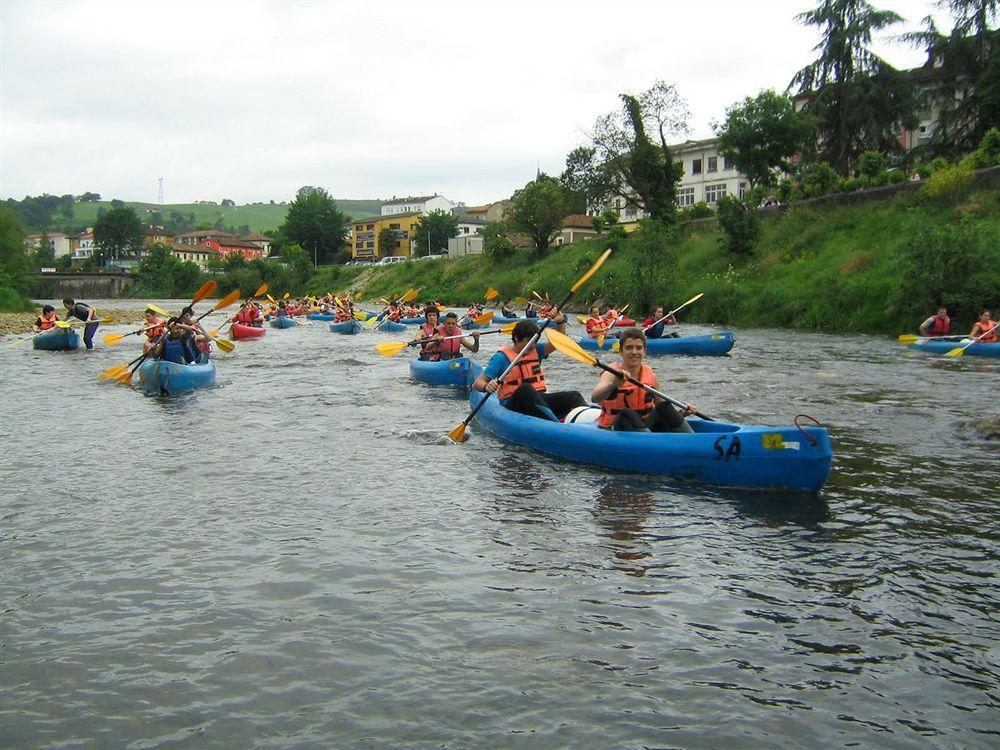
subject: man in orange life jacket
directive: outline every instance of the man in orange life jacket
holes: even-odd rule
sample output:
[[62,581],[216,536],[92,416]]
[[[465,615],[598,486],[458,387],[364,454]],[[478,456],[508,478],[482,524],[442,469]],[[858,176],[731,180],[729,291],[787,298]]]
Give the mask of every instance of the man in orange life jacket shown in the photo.
[[[559,421],[572,409],[586,405],[582,395],[576,391],[548,392],[541,363],[555,348],[550,342],[537,343],[532,351],[527,352],[501,383],[496,381],[540,329],[533,320],[522,320],[517,323],[512,332],[512,345],[501,348],[491,359],[472,387],[477,391],[496,394],[501,404],[512,411],[548,420]],[[565,318],[561,312],[554,312],[553,322],[561,333],[565,331]]]
[[[690,432],[692,429],[670,403],[627,381],[621,376],[603,371],[592,395],[592,401],[601,405],[601,413],[598,419],[598,427],[619,431]],[[646,336],[639,328],[631,327],[624,330],[619,338],[622,359],[618,365],[610,365],[618,371],[626,373],[647,386],[658,389],[658,380],[651,367],[644,363],[646,348]]]
[[950,320],[946,307],[940,307],[935,315],[930,317],[919,326],[919,331],[922,336],[946,336],[950,331]]
[[55,309],[52,305],[45,305],[40,316],[36,320],[33,327],[36,332],[41,332],[54,328],[58,319]]

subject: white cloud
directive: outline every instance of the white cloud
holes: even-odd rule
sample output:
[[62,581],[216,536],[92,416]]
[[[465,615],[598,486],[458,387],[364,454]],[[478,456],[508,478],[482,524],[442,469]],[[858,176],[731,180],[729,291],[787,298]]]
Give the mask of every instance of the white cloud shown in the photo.
[[[783,89],[797,69],[809,61],[818,35],[793,20],[810,2],[717,2],[709,6],[677,2],[360,2],[244,3],[76,2],[42,3],[6,0],[0,6],[0,196],[95,191],[107,197],[154,201],[159,177],[164,178],[168,203],[227,197],[240,201],[287,199],[303,184],[324,185],[336,196],[358,198],[437,192],[473,204],[503,198],[532,178],[537,165],[555,175],[597,117],[617,106],[620,92],[643,90],[659,78],[674,83],[692,107],[692,137],[705,137],[730,103],[768,87]],[[886,5],[907,17],[910,30],[931,10],[931,2],[909,0]],[[922,64],[923,53],[897,45],[878,47],[899,68]]]

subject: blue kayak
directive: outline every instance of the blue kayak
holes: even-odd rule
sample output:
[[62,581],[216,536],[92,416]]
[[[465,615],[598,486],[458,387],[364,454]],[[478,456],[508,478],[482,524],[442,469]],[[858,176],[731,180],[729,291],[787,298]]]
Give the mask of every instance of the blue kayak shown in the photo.
[[[965,346],[969,341],[947,341],[932,339],[922,339],[912,344],[908,348],[919,351],[942,355],[953,349]],[[974,356],[995,358],[1000,356],[1000,342],[994,343],[986,343],[976,342],[966,347],[962,356]]]
[[297,323],[292,317],[274,317],[269,321],[269,325],[274,328],[281,329],[287,329],[296,327]]
[[418,325],[422,324],[426,322],[426,317],[422,315],[418,317],[413,317],[401,318],[400,322],[405,324],[414,325],[414,324]]
[[[622,471],[664,475],[678,480],[724,486],[817,492],[827,480],[832,462],[832,448],[826,428],[769,427],[733,424],[688,418],[694,433],[617,432],[598,428],[595,423],[559,423],[511,412],[492,396],[476,415],[477,421],[488,431],[509,442],[569,460]],[[473,390],[469,401],[474,408],[485,395]]]
[[[647,354],[652,356],[659,355],[688,355],[717,356],[725,354],[733,348],[735,341],[734,333],[729,332],[711,334],[673,338],[647,339]],[[599,348],[597,339],[588,337],[579,337],[577,341],[583,349],[609,351],[614,345],[617,339],[609,335]]]
[[329,327],[331,332],[352,335],[356,334],[364,330],[364,328],[359,320],[349,320],[336,323],[331,323]]
[[57,327],[38,334],[33,337],[33,348],[40,350],[73,350],[79,348],[80,344],[80,337],[78,333],[71,328],[61,328]]
[[[528,318],[523,316],[516,316],[512,317],[500,315],[494,315],[491,323],[504,325],[502,324],[516,323],[522,320],[531,320],[540,325],[547,319],[543,317]],[[570,322],[567,317],[567,325]]]
[[214,362],[210,360],[204,364],[183,365],[163,360],[148,360],[139,367],[137,374],[139,387],[145,392],[151,394],[174,394],[211,386],[215,383],[216,371]]
[[451,386],[467,388],[482,374],[483,368],[468,357],[464,356],[442,361],[424,361],[416,359],[410,361],[410,374],[416,380],[426,384]]
[[335,320],[335,314],[331,313],[311,313],[306,316],[308,320],[321,321],[331,321]]
[[385,321],[378,324],[377,330],[380,332],[399,332],[408,330],[406,325],[392,321]]

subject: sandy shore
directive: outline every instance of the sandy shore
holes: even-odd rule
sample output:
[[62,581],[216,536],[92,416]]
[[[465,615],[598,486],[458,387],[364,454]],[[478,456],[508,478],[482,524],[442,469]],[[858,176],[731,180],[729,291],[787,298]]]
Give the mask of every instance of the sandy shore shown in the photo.
[[[0,312],[0,336],[12,334],[22,334],[30,332],[33,324],[39,313],[22,313]],[[99,308],[98,313],[101,319],[113,318],[114,322],[108,325],[134,323],[140,323],[144,320],[142,310],[126,310]],[[64,311],[60,311],[60,319],[64,318]]]

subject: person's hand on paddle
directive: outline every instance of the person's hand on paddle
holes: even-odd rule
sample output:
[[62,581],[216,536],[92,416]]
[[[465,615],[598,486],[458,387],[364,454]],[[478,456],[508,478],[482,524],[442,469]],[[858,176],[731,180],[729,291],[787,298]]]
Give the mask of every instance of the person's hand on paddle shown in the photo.
[[491,394],[495,393],[500,387],[500,382],[494,379],[487,382],[483,389],[485,393]]

